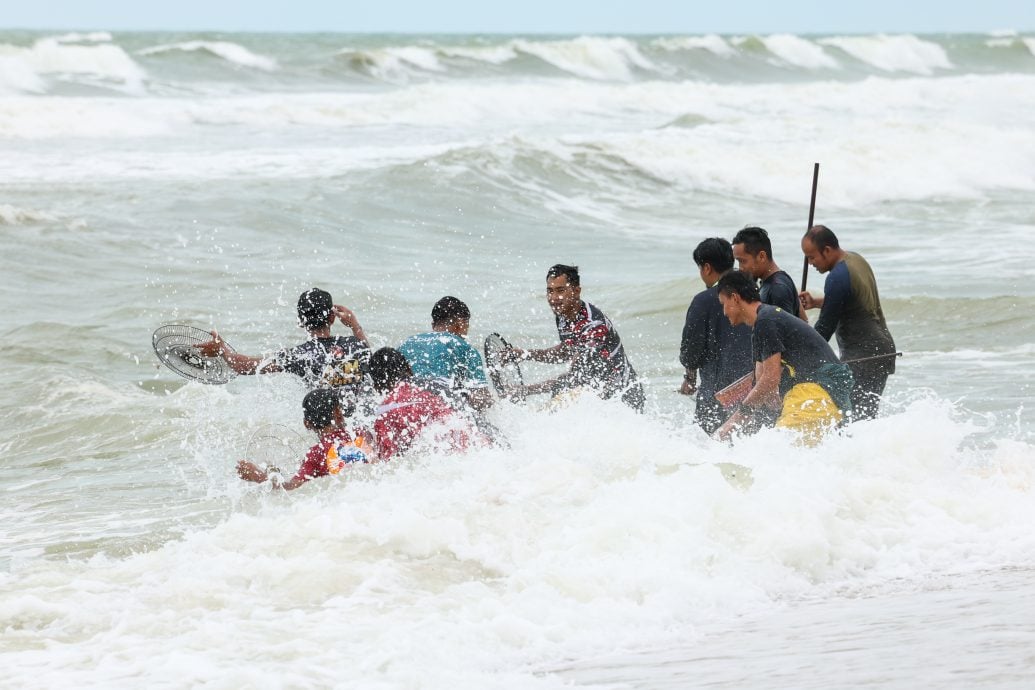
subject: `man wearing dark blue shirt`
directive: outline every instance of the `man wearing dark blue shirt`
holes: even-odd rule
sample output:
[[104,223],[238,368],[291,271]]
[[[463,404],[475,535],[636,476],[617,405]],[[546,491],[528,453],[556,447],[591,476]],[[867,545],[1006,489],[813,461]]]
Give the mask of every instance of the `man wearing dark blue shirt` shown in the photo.
[[718,280],[733,267],[733,253],[729,242],[720,238],[710,238],[701,242],[693,252],[693,259],[706,288],[694,297],[687,311],[680,347],[680,362],[686,370],[680,392],[686,396],[697,392],[695,420],[707,434],[712,434],[730,415],[714,398],[715,393],[752,370],[751,345],[751,328],[746,325],[733,326],[724,315],[716,287]]
[[836,235],[826,226],[816,225],[809,229],[800,243],[807,261],[821,273],[828,273],[822,296],[813,296],[807,292],[800,293],[801,304],[805,309],[821,308],[815,328],[827,341],[835,333],[842,360],[868,359],[870,361],[850,364],[855,382],[852,392],[853,414],[854,420],[876,417],[888,376],[895,371],[895,344],[885,321],[873,272],[866,260],[858,254],[841,249]]
[[798,291],[790,275],[780,269],[773,258],[771,241],[765,229],[758,227],[746,227],[736,234],[731,242],[734,257],[738,263],[739,269],[759,281],[759,291],[761,302],[782,309],[793,316],[795,315],[807,321],[807,316],[799,301]]

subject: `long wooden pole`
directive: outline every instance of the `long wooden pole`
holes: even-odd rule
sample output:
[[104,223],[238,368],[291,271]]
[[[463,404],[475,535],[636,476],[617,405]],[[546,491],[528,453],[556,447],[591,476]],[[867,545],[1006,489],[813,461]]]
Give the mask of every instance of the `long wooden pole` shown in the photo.
[[[808,231],[814,224],[816,201],[818,183],[819,163],[814,163],[814,168],[808,224],[806,230]],[[808,258],[803,259],[803,271],[800,290],[805,292],[808,278]]]

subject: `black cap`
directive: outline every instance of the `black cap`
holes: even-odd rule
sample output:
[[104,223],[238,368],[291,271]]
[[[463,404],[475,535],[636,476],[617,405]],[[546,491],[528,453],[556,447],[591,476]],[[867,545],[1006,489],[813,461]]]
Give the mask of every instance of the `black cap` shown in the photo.
[[314,330],[326,326],[329,322],[333,306],[333,300],[329,292],[318,288],[313,288],[301,294],[298,301],[298,317],[300,325],[308,330]]

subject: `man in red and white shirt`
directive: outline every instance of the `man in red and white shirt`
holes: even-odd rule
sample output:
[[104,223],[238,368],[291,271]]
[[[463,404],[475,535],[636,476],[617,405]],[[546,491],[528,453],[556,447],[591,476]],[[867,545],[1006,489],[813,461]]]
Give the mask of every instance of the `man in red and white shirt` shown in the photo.
[[380,460],[387,460],[397,455],[405,453],[429,425],[437,427],[434,440],[454,450],[465,450],[476,434],[467,422],[440,396],[416,384],[408,361],[402,353],[392,348],[382,348],[371,356],[370,371],[375,389],[386,395],[377,409],[377,417],[373,425]]
[[578,267],[559,264],[550,268],[547,274],[547,300],[555,316],[560,343],[550,348],[535,350],[514,349],[513,356],[547,363],[570,362],[569,370],[558,378],[522,387],[519,392],[526,395],[548,392],[554,394],[581,387],[593,388],[605,400],[620,394],[622,401],[637,411],[642,411],[644,400],[643,389],[627,356],[619,334],[608,317],[595,306],[582,300]]

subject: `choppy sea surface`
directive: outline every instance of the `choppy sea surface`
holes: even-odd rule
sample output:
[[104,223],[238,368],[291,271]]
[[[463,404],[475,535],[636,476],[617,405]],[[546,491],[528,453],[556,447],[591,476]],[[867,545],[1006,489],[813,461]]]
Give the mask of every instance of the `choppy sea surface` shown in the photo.
[[[708,687],[1029,687],[1035,670],[1035,494],[1035,292],[1031,280],[1035,252],[1035,35],[447,36],[8,32],[0,32],[0,495],[0,686],[18,688],[95,687],[633,688]],[[215,327],[240,351],[258,354],[301,341],[292,310],[298,293],[316,284],[356,311],[376,348],[428,328],[432,302],[449,293],[472,308],[472,342],[496,330],[518,345],[547,346],[556,338],[543,290],[545,269],[557,261],[580,265],[586,297],[613,318],[649,391],[647,415],[585,397],[562,409],[500,404],[491,413],[511,446],[450,457],[432,452],[309,484],[289,495],[240,482],[232,470],[258,430],[275,423],[301,432],[301,384],[289,376],[241,377],[222,387],[186,383],[156,363],[149,336],[163,322]],[[698,241],[757,223],[772,232],[776,260],[798,281],[813,162],[821,162],[817,217],[872,264],[901,359],[881,417],[805,450],[774,430],[726,447],[692,427],[692,400],[679,396],[678,342],[685,308],[701,286],[689,254]],[[729,480],[724,462],[750,469],[751,483]]]

